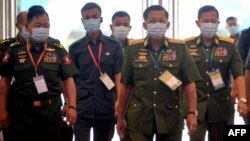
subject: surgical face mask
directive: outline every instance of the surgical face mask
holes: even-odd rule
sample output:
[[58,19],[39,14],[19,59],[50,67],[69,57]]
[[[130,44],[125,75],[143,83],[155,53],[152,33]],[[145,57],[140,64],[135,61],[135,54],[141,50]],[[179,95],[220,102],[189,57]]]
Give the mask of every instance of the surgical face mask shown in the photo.
[[239,25],[235,25],[231,26],[227,26],[228,32],[229,30],[230,35],[235,35],[239,33]]
[[92,19],[84,20],[83,18],[82,22],[84,26],[84,30],[85,29],[87,33],[92,33],[97,31],[98,29],[99,31],[100,25],[101,21],[100,23],[100,18],[96,19]]
[[129,27],[123,26],[113,26],[114,33],[113,34],[114,37],[120,40],[125,40],[127,37],[129,33],[130,29]]
[[217,30],[218,28],[218,24],[216,23],[202,23],[200,26],[201,34],[206,37],[211,38],[216,35]]
[[26,41],[28,39],[29,35],[29,34],[26,29],[25,26],[22,26],[22,30],[21,33],[22,39],[23,37]]
[[151,24],[147,24],[147,27],[148,25],[147,31],[150,36],[155,39],[162,39],[160,38],[164,37],[165,33],[167,29],[167,24],[163,23],[155,23]]
[[45,28],[41,27],[39,28],[34,28],[32,29],[32,33],[31,38],[37,43],[42,43],[48,38],[49,34],[49,28]]

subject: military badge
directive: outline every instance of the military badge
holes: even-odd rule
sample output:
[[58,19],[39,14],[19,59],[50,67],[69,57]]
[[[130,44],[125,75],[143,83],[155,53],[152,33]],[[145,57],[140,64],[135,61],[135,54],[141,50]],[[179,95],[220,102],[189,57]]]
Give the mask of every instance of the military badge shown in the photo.
[[217,47],[219,48],[216,48],[215,52],[215,56],[218,57],[224,57],[228,55],[228,52],[226,48],[222,47]]
[[2,57],[2,62],[5,63],[9,61],[10,56],[9,52],[6,52],[3,58]]
[[108,56],[111,54],[108,52],[106,52],[105,55]]
[[47,48],[46,51],[55,51],[55,49],[51,48]]
[[162,58],[163,56],[162,61],[168,61],[172,62],[176,60],[176,51],[171,50],[173,49],[168,49],[168,50],[164,52]]
[[67,54],[63,57],[64,63],[64,64],[69,65],[71,64],[72,60],[69,54]]
[[26,61],[27,55],[26,51],[21,51],[17,53],[17,58],[18,56],[19,63],[24,63]]
[[189,48],[189,53],[190,51],[191,56],[199,56],[198,49],[196,48]]
[[53,52],[46,52],[44,56],[44,62],[47,63],[56,63],[57,59],[57,57],[55,53]]
[[139,54],[138,58],[134,61],[136,62],[148,62],[147,56],[148,54],[148,50],[146,49],[140,49],[138,54]]

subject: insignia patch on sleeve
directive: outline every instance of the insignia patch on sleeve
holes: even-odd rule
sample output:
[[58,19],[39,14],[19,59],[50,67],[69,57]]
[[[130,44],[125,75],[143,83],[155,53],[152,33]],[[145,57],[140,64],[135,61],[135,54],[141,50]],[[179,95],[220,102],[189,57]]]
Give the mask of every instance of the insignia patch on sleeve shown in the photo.
[[69,54],[67,54],[63,57],[64,63],[64,64],[69,65],[71,64],[72,60]]
[[5,63],[9,61],[10,55],[7,51],[2,59],[2,62]]

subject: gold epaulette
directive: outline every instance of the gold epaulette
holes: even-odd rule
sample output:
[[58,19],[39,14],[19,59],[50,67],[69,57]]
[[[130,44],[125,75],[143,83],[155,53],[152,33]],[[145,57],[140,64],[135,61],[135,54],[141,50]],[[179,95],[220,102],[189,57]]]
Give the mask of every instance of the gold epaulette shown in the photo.
[[142,43],[144,43],[144,39],[131,39],[127,42],[129,42],[129,45],[134,45]]
[[11,43],[10,46],[10,47],[14,47],[20,45],[22,43],[18,42],[13,42],[15,43]]
[[192,37],[191,37],[184,39],[185,43],[187,41],[193,40],[198,37],[194,36]]
[[228,42],[234,44],[235,40],[231,38],[227,37],[218,36],[218,39],[222,41]]
[[176,43],[181,44],[185,44],[184,40],[177,39],[171,38],[167,38],[170,43]]
[[1,45],[11,42],[13,42],[13,40],[9,39],[5,39],[1,41],[0,44],[3,44]]

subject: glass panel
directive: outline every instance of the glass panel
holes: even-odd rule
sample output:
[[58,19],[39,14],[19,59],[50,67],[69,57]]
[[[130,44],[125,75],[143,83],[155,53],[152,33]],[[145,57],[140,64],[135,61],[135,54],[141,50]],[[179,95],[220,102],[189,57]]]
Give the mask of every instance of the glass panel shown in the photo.
[[197,18],[199,8],[205,5],[212,5],[216,7],[219,13],[219,17],[220,23],[219,27],[218,34],[221,35],[227,36],[228,34],[225,27],[226,25],[226,18],[230,16],[234,16],[238,18],[238,22],[240,25],[241,29],[243,29],[249,27],[250,19],[249,6],[249,2],[245,0],[198,0],[200,1],[194,0],[179,0],[179,17],[180,23],[179,28],[180,26],[179,32],[180,30],[179,37],[182,38],[186,38],[190,36],[195,36],[199,34],[200,32],[198,27],[196,26],[195,21]]

